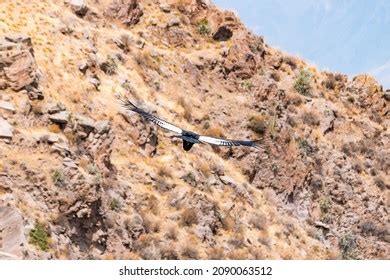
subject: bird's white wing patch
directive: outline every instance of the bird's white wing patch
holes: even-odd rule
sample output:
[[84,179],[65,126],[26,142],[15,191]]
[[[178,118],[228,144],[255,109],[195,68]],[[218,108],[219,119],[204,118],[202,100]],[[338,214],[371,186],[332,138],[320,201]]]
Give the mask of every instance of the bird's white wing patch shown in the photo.
[[163,128],[171,131],[175,133],[180,134],[182,133],[182,129],[179,128],[172,124],[160,119],[156,117],[152,116],[152,118],[150,118],[150,120],[159,126]]
[[223,146],[231,146],[235,144],[231,141],[217,138],[205,136],[200,136],[199,139],[199,141],[210,144],[214,145]]
[[245,140],[233,140],[223,139],[206,136],[200,136],[198,140],[203,143],[207,143],[212,145],[223,146],[247,146],[257,148],[260,146],[255,142],[257,141]]

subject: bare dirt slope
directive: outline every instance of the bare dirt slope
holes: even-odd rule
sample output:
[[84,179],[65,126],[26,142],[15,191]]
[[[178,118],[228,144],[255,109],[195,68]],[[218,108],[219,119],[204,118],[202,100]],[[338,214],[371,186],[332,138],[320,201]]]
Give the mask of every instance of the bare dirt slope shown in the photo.
[[[0,2],[0,250],[0,258],[52,259],[313,259],[361,258],[389,259],[390,151],[390,95],[370,76],[362,75],[349,80],[345,75],[320,72],[314,67],[267,45],[263,38],[250,33],[232,12],[222,11],[207,1],[98,0],[80,1],[5,1]],[[184,152],[180,142],[133,114],[126,114],[117,103],[116,93],[126,95],[143,108],[181,127],[214,136],[248,139],[265,138],[266,150],[218,148],[197,145],[189,152]]]

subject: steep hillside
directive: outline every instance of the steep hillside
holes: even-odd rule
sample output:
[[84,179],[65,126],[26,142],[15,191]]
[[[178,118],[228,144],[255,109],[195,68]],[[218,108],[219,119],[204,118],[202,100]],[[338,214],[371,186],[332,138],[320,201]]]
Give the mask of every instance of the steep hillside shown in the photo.
[[[272,48],[262,38],[250,33],[232,12],[221,11],[208,1],[178,0],[174,1],[130,0],[16,1],[4,0],[0,5],[0,80],[0,258],[50,259],[286,259],[389,258],[390,155],[389,106],[390,95],[371,77],[362,74],[349,81],[343,74],[321,73],[304,62]],[[262,139],[267,148],[260,150],[242,147],[229,148],[195,145],[190,152],[183,151],[181,142],[137,116],[122,109],[114,95],[119,93],[127,96],[142,108],[184,128],[213,136],[242,139]]]

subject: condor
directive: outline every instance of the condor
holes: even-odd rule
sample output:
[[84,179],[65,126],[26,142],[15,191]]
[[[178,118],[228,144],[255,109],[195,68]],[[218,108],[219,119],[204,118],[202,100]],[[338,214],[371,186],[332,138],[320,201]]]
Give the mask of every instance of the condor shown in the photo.
[[194,144],[198,143],[202,143],[209,144],[217,146],[245,146],[257,148],[265,148],[259,145],[259,140],[254,141],[252,140],[233,140],[223,139],[207,136],[200,135],[191,131],[184,130],[147,112],[141,109],[136,106],[126,97],[122,96],[117,96],[123,106],[126,110],[135,112],[142,116],[144,119],[157,125],[178,135],[172,136],[174,137],[181,138],[183,142],[183,148],[186,152],[190,150]]

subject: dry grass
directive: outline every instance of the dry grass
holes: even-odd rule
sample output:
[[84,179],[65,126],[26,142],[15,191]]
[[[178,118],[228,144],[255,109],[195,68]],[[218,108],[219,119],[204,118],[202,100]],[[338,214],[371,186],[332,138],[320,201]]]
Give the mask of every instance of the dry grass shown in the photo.
[[267,219],[264,214],[260,213],[254,213],[251,217],[249,221],[249,223],[253,225],[256,229],[261,230],[266,230],[267,228]]
[[220,247],[215,247],[217,248],[212,248],[208,250],[207,255],[209,260],[221,260],[225,259],[225,254],[224,249]]
[[196,247],[188,244],[189,245],[185,245],[181,250],[181,255],[183,259],[195,259],[193,260],[199,259],[199,253]]
[[143,220],[143,226],[147,234],[158,233],[160,232],[161,228],[161,220],[158,218],[152,215],[150,215],[146,213],[145,212],[142,216]]
[[312,111],[305,111],[301,114],[301,118],[304,124],[306,124],[310,126],[317,126],[321,123],[320,122],[318,114]]
[[183,12],[185,11],[187,7],[189,7],[192,2],[191,0],[178,0],[174,2],[173,7],[174,7],[180,11]]
[[223,128],[215,126],[213,127],[209,127],[209,128],[204,130],[204,134],[208,136],[224,138],[225,136],[223,129]]
[[263,115],[257,114],[259,115],[252,115],[250,119],[249,120],[248,128],[255,132],[257,134],[261,136],[263,136],[265,133],[267,129],[267,125],[268,126],[266,117]]
[[137,64],[138,65],[143,68],[149,68],[158,72],[159,72],[160,68],[160,64],[158,60],[153,59],[153,58],[151,55],[149,50],[145,49],[135,53],[134,58]]
[[205,161],[201,161],[198,163],[198,167],[200,171],[206,178],[210,176],[211,174],[211,169],[209,164]]
[[165,234],[164,235],[164,236],[166,239],[176,241],[178,236],[178,231],[176,227],[177,226],[170,226],[167,230]]
[[39,116],[44,114],[44,109],[41,101],[34,101],[32,102],[31,103],[31,110],[34,114],[35,115]]
[[270,76],[274,81],[278,82],[282,79],[281,78],[279,73],[275,71],[274,71],[272,72],[271,72]]
[[49,125],[48,126],[48,131],[53,133],[57,133],[56,134],[61,132],[61,128],[56,124],[51,124]]
[[172,173],[169,167],[165,165],[160,165],[158,168],[158,176],[166,178],[170,178],[172,177]]
[[185,98],[181,96],[178,100],[178,104],[182,107],[184,111],[183,116],[185,120],[190,121],[191,121],[192,117],[192,108],[185,99]]
[[172,244],[170,244],[160,250],[161,255],[161,259],[166,260],[179,260],[180,258],[178,253],[175,248],[174,248]]
[[181,226],[187,226],[189,227],[193,225],[198,223],[198,217],[196,211],[192,208],[187,208],[183,210],[180,221]]
[[149,197],[147,203],[147,208],[148,212],[150,212],[155,215],[158,215],[159,213],[160,208],[159,205],[159,200],[155,197],[157,196],[152,195],[150,196]]
[[334,90],[336,87],[336,80],[334,75],[332,74],[328,74],[326,79],[322,82],[322,84],[326,89],[330,90]]
[[293,92],[288,92],[286,95],[287,104],[292,104],[290,105],[298,106],[302,104],[303,102],[303,98],[299,95]]
[[290,66],[292,70],[295,70],[297,67],[297,61],[295,57],[289,56],[284,56],[283,58],[283,62]]

